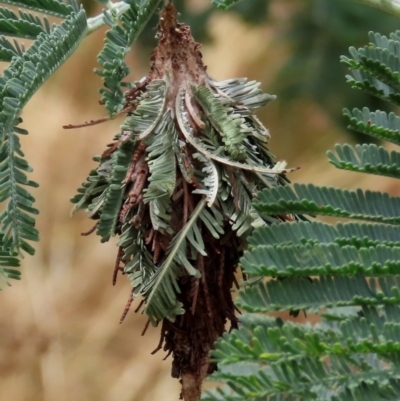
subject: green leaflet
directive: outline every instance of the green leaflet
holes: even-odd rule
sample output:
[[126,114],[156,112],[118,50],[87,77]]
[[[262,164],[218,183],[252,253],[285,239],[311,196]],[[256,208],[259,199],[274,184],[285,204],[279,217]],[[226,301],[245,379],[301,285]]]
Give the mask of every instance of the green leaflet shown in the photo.
[[182,133],[190,144],[199,152],[205,156],[222,164],[225,164],[237,168],[265,174],[280,174],[295,170],[296,169],[285,169],[286,163],[281,161],[271,168],[263,166],[247,164],[234,161],[225,156],[223,157],[216,153],[217,151],[210,150],[208,146],[202,143],[200,139],[193,136],[192,129],[188,123],[187,116],[183,108],[184,90],[185,89],[181,88],[176,99],[176,108],[175,108],[177,120]]
[[250,247],[266,244],[270,245],[297,244],[336,243],[341,246],[352,245],[358,248],[365,247],[373,247],[381,244],[392,247],[396,247],[400,241],[400,227],[386,224],[345,223],[339,223],[335,226],[317,221],[311,222],[302,222],[282,224],[276,224],[269,226],[264,226],[254,231],[252,235],[248,240]]
[[[327,276],[311,279],[306,278],[279,280],[273,280],[248,287],[242,292],[238,303],[239,307],[249,312],[267,313],[276,311],[299,310],[305,310],[313,312],[319,312],[326,308],[357,306],[382,305],[400,304],[400,275],[367,279],[361,275],[351,276]],[[358,288],[355,294],[354,288]]]
[[[213,374],[212,378],[226,381],[230,387],[217,392],[207,392],[202,398],[208,400],[220,400],[219,395],[223,394],[229,399],[237,399],[240,394],[242,399],[258,400],[268,396],[289,399],[313,400],[317,396],[325,400],[336,394],[335,400],[343,400],[342,396],[349,388],[356,391],[363,389],[366,382],[376,384],[384,382],[388,385],[380,387],[380,394],[389,394],[398,388],[386,380],[390,376],[395,383],[399,376],[397,342],[378,352],[383,357],[389,356],[385,363],[375,357],[364,354],[362,350],[371,343],[370,338],[377,339],[390,330],[391,319],[384,319],[375,332],[374,327],[377,322],[372,310],[364,309],[363,311],[366,317],[349,319],[344,322],[343,332],[330,329],[322,325],[314,328],[309,326],[290,323],[283,325],[281,321],[270,318],[251,319],[250,315],[245,315],[242,320],[242,328],[222,337],[217,342],[216,350],[211,353],[214,360],[225,360],[228,366],[220,365],[219,371]],[[353,351],[361,350],[360,356],[352,356]],[[320,359],[320,355],[325,355],[330,362],[325,364],[325,359]],[[387,353],[389,347],[393,353]],[[398,310],[390,312],[398,314]],[[236,393],[236,397],[231,397]]]
[[351,245],[343,246],[333,243],[323,244],[290,245],[281,245],[273,246],[265,245],[256,247],[249,252],[246,251],[240,263],[245,271],[251,275],[258,276],[262,275],[269,276],[288,277],[338,274],[345,275],[363,274],[370,276],[379,276],[387,274],[397,274],[399,267],[400,248],[381,245],[374,247],[358,249]]
[[206,165],[202,169],[203,176],[202,179],[203,184],[203,188],[194,190],[192,193],[195,193],[205,195],[207,200],[207,206],[212,207],[217,197],[219,186],[219,174],[216,166],[212,160],[208,159],[199,153],[196,153],[192,156]]
[[[35,249],[26,241],[37,241],[39,237],[32,214],[37,214],[37,210],[33,206],[34,198],[23,186],[37,187],[36,183],[27,179],[25,173],[32,170],[23,158],[17,134],[28,134],[25,130],[18,128],[22,109],[30,98],[43,83],[69,56],[75,49],[85,34],[86,28],[86,16],[83,9],[79,10],[75,2],[71,7],[54,1],[46,1],[41,4],[36,2],[26,3],[33,9],[50,14],[62,12],[65,20],[50,30],[47,21],[41,26],[36,18],[27,13],[22,13],[17,23],[13,23],[12,34],[17,35],[29,34],[37,39],[27,51],[2,39],[0,45],[0,52],[5,60],[12,52],[14,55],[10,64],[4,71],[3,75],[0,79],[0,101],[2,105],[0,115],[0,151],[2,158],[0,169],[0,200],[7,203],[5,210],[0,217],[1,229],[5,236],[3,245],[12,253],[15,248],[20,254],[24,251],[32,255]],[[11,22],[15,18],[9,13],[3,11]],[[0,29],[3,24],[0,20]]]
[[73,1],[69,1],[67,5],[63,2],[58,0],[24,0],[20,1],[16,0],[2,0],[1,3],[33,10],[42,13],[55,16],[61,18],[65,18],[69,16],[74,12],[78,11],[78,5]]
[[[250,193],[252,184],[246,181],[242,173],[233,174],[236,182],[238,200],[237,198],[238,209],[236,209],[234,200],[232,198],[224,200],[220,197],[220,204],[224,214],[228,218],[233,230],[236,231],[237,237],[245,236],[250,233],[254,221],[257,217],[252,204],[252,198]],[[230,196],[235,196],[233,192]],[[232,192],[234,191],[230,188]]]
[[100,157],[94,157],[93,160],[99,162],[99,167],[91,171],[85,182],[82,185],[77,191],[78,192],[74,197],[69,200],[75,205],[71,211],[71,217],[77,210],[85,210],[93,218],[97,217],[97,214],[100,210],[104,202],[107,188],[111,173],[112,161],[110,156],[102,160]]
[[176,182],[176,161],[173,146],[177,139],[177,134],[172,116],[171,111],[167,111],[158,125],[153,132],[151,136],[146,139],[149,144],[146,150],[148,155],[146,159],[148,163],[150,175],[148,179],[149,185],[145,191],[144,198],[144,203],[150,203],[150,215],[154,229],[165,231],[173,235],[172,230],[169,225],[171,208],[171,197],[175,188]]
[[19,259],[17,257],[17,253],[10,254],[8,250],[4,250],[5,246],[4,245],[4,237],[0,234],[0,289],[2,289],[2,283],[9,285],[8,278],[16,279],[20,279],[20,273],[17,269],[20,265]]
[[31,215],[38,215],[38,210],[33,207],[35,199],[23,186],[34,187],[38,187],[38,184],[28,179],[25,172],[31,172],[32,169],[23,157],[17,133],[26,134],[15,126],[14,130],[5,137],[5,141],[1,144],[0,151],[3,160],[0,164],[0,202],[8,201],[6,208],[0,215],[0,223],[1,230],[4,235],[3,240],[3,250],[8,249],[12,251],[15,249],[21,253],[21,249],[29,254],[34,254],[34,248],[26,241],[39,241],[39,235],[38,231],[35,227],[35,220]]
[[162,0],[141,0],[143,1],[129,0],[130,9],[120,16],[121,25],[116,21],[108,21],[111,28],[106,34],[105,45],[98,57],[98,62],[102,66],[102,70],[98,69],[94,70],[102,77],[104,84],[104,88],[100,90],[103,101],[110,116],[112,116],[124,108],[125,99],[122,88],[130,85],[121,81],[129,74],[129,69],[124,60],[125,56],[128,54],[133,43],[138,37],[146,25],[150,18],[155,13]]
[[127,117],[123,125],[121,126],[122,130],[130,131],[134,135],[136,136],[138,140],[143,140],[155,129],[163,114],[165,102],[165,95],[167,87],[165,80],[155,80],[146,86],[146,92],[136,100],[140,102],[131,115]]
[[[249,247],[240,262],[249,279],[242,287],[236,304],[249,313],[240,316],[241,328],[223,336],[217,343],[211,356],[220,368],[211,378],[224,382],[226,386],[204,393],[202,401],[249,400],[329,400],[333,401],[398,400],[400,392],[400,264],[399,197],[390,197],[387,193],[296,184],[292,187],[273,186],[259,193],[253,204],[266,222],[277,216],[289,217],[294,214],[326,215],[352,218],[359,221],[334,225],[315,221],[264,225],[254,230],[248,239]],[[366,91],[395,104],[400,103],[400,30],[388,37],[370,33],[371,44],[358,50],[350,48],[351,58],[343,57],[342,61],[352,70],[353,77],[347,77],[352,86]],[[374,144],[350,146],[336,144],[336,153],[329,152],[328,157],[334,166],[343,169],[398,178],[399,152],[395,150],[390,152]],[[364,109],[343,110],[351,129],[399,144],[399,117],[393,113]],[[303,312],[320,314],[312,325],[285,321],[261,314],[277,311],[286,312],[295,317]],[[247,145],[249,155],[257,145],[261,161],[262,146],[250,141]],[[225,199],[229,180],[222,174],[222,193]],[[360,220],[370,221],[374,224],[360,222]]]
[[196,99],[202,108],[208,119],[220,134],[224,143],[224,148],[227,154],[234,160],[244,160],[246,159],[244,147],[242,143],[244,139],[244,137],[237,125],[232,121],[223,105],[206,86],[197,86],[192,85],[191,88]]
[[111,161],[111,172],[108,186],[105,193],[104,203],[101,208],[101,212],[96,232],[101,238],[101,242],[106,242],[115,234],[115,230],[123,200],[123,196],[125,191],[125,187],[122,183],[126,176],[134,149],[136,144],[133,138],[128,138],[125,142],[121,142],[117,150],[112,154]]
[[400,145],[400,118],[392,112],[388,114],[382,111],[370,112],[366,107],[361,110],[354,108],[352,112],[347,109],[344,109],[343,113],[349,124],[349,128],[355,131],[369,135],[379,139],[385,140]]
[[47,19],[45,17],[43,23],[41,19],[30,13],[20,10],[18,16],[12,11],[6,8],[0,7],[0,35],[4,35],[23,38],[30,39],[36,39],[37,35],[42,32],[49,33],[50,31],[50,25]]
[[246,108],[253,109],[259,108],[265,106],[268,102],[276,99],[276,96],[267,94],[260,89],[259,88],[261,84],[256,81],[247,81],[247,78],[243,78],[231,79],[219,82],[209,78],[208,83],[219,91],[224,92],[224,96],[220,95],[218,99],[223,102],[226,102],[227,96],[232,103],[237,103],[239,110],[245,106]]
[[267,215],[284,214],[301,214],[324,215],[366,220],[391,224],[400,224],[400,219],[397,214],[397,211],[400,206],[400,198],[396,197],[389,197],[386,193],[359,190],[355,191],[342,190],[337,188],[319,187],[312,185],[295,184],[293,189],[288,186],[283,187],[281,186],[261,191],[258,198],[254,203],[256,210]]
[[144,311],[150,318],[153,324],[162,319],[167,318],[173,321],[176,315],[184,313],[182,306],[176,299],[176,293],[180,291],[176,279],[181,275],[179,266],[183,266],[186,270],[188,274],[198,278],[200,274],[190,263],[186,258],[186,237],[194,237],[193,230],[199,216],[206,205],[205,198],[198,203],[189,220],[179,233],[172,240],[165,260],[149,280],[146,284],[146,288],[144,288],[142,294],[145,300],[145,307]]
[[332,152],[327,152],[329,160],[335,167],[352,171],[386,176],[396,178],[400,178],[400,152],[393,151],[389,153],[383,147],[379,147],[373,144],[356,145],[354,148],[346,144],[344,145],[336,145],[335,148],[337,156]]
[[152,258],[143,241],[141,233],[132,225],[127,223],[123,226],[121,235],[118,244],[123,250],[123,260],[127,263],[124,269],[124,273],[127,274],[132,283],[133,293],[134,296],[139,296],[143,288],[151,277],[156,272],[157,268],[154,264]]

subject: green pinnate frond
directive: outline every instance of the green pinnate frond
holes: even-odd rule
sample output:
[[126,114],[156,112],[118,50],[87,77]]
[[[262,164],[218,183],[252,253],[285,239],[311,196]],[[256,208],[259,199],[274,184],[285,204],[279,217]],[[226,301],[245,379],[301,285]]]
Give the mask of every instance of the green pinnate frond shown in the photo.
[[333,396],[332,401],[353,401],[376,400],[384,399],[386,401],[394,401],[398,399],[398,395],[400,392],[400,379],[394,375],[386,374],[382,379],[382,381],[368,382],[367,381],[360,384],[359,386],[345,389],[340,395],[340,397]]
[[223,104],[212,92],[210,89],[204,86],[192,86],[192,91],[198,103],[199,103],[207,117],[217,131],[221,135],[224,147],[226,153],[235,160],[245,160],[246,158],[245,150],[243,145],[244,137],[239,128],[229,116],[227,111]]
[[207,207],[212,207],[217,197],[219,188],[219,173],[215,163],[211,160],[208,159],[199,153],[196,153],[192,156],[204,164],[204,166],[200,174],[202,175],[200,178],[203,184],[203,188],[194,190],[193,193],[201,194],[206,196],[207,202]]
[[228,190],[238,193],[234,195],[237,196],[236,203],[233,199],[229,200],[228,199],[224,200],[220,197],[220,204],[224,214],[228,218],[233,230],[237,232],[237,236],[245,236],[251,232],[255,218],[257,218],[256,213],[252,205],[252,199],[251,190],[254,189],[254,185],[246,180],[243,174],[239,172],[240,173],[234,174],[233,172],[231,177],[236,181],[231,185],[236,187],[235,191],[230,186]]
[[102,68],[95,71],[102,77],[105,88],[101,89],[102,100],[110,116],[111,116],[123,109],[125,103],[125,99],[122,87],[127,85],[123,80],[129,73],[129,69],[124,60],[125,56],[128,54],[133,43],[140,34],[145,26],[160,4],[162,0],[129,0],[130,8],[120,16],[119,21],[109,21],[111,28],[106,34],[105,45],[98,57],[98,61]]
[[361,70],[357,69],[359,64],[349,61],[347,57],[342,56],[342,61],[349,66],[353,66],[352,75],[346,76],[348,82],[352,87],[352,88],[361,90],[374,96],[397,105],[400,105],[400,95],[397,91],[393,89],[388,85]]
[[7,39],[4,37],[0,37],[0,61],[10,62],[14,56],[21,56],[23,52],[23,49],[21,49],[20,45],[15,41],[14,45]]
[[4,237],[0,234],[0,291],[2,288],[2,283],[9,285],[8,279],[20,279],[20,273],[18,269],[20,264],[17,253],[10,253],[9,249],[5,245],[4,241]]
[[248,243],[250,248],[261,245],[299,244],[312,243],[332,243],[338,235],[338,232],[334,226],[320,222],[312,221],[314,222],[301,222],[280,224],[266,225],[257,229],[253,233],[248,239]]
[[359,249],[353,246],[340,246],[334,243],[329,244],[283,245],[272,246],[266,245],[257,246],[250,251],[245,251],[241,264],[245,272],[251,276],[274,276],[279,277],[325,275],[347,275],[362,274],[372,276],[379,276],[387,274],[397,274],[399,267],[400,248],[381,245],[374,247]]
[[0,35],[3,35],[28,39],[35,39],[39,33],[44,32],[49,33],[50,29],[50,25],[47,19],[45,17],[44,22],[37,16],[19,9],[19,15],[15,14],[12,10],[6,8],[0,7]]
[[[288,363],[288,357],[297,363],[311,362],[310,359],[314,359],[314,363],[318,363],[318,359],[329,356],[333,360],[326,364],[327,370],[323,374],[325,381],[336,381],[337,385],[343,384],[348,380],[344,377],[335,376],[345,365],[338,369],[335,363],[347,360],[348,367],[361,369],[360,362],[365,361],[368,353],[375,352],[380,356],[396,365],[400,356],[400,343],[398,338],[400,325],[385,317],[378,314],[376,308],[363,308],[370,316],[355,317],[347,319],[339,324],[341,330],[335,330],[324,322],[313,327],[297,324],[291,324],[279,325],[279,321],[260,324],[249,327],[243,322],[244,328],[234,331],[231,336],[227,336],[220,340],[219,347],[211,354],[223,363],[247,362],[268,363],[272,368]],[[370,366],[370,377],[380,374],[373,370],[374,366]],[[398,318],[399,310],[396,305],[395,313]],[[383,367],[383,363],[376,361],[376,365]],[[355,384],[359,380],[355,377]],[[268,375],[272,378],[271,371]],[[393,351],[393,355],[387,354]],[[303,371],[307,372],[307,366]]]
[[115,233],[115,228],[119,217],[125,191],[125,186],[123,185],[123,181],[126,177],[130,163],[133,151],[137,142],[132,138],[128,138],[127,140],[121,142],[117,150],[112,154],[111,161],[111,171],[108,186],[104,195],[104,201],[101,207],[101,212],[96,232],[101,238],[101,242],[107,242]]
[[157,268],[154,264],[152,256],[146,247],[140,233],[133,225],[126,223],[122,228],[122,232],[118,244],[123,249],[123,257],[122,259],[126,264],[124,268],[124,273],[127,274],[132,283],[133,292],[133,296],[139,296],[143,288],[151,277],[155,274]]
[[79,8],[75,1],[69,1],[68,3],[58,0],[24,0],[20,1],[16,0],[2,0],[1,3],[6,4],[11,6],[15,6],[32,10],[42,13],[55,16],[61,18],[65,18],[71,15],[75,12],[78,12]]
[[381,244],[392,247],[397,246],[400,241],[400,227],[386,224],[344,223],[339,223],[335,226],[317,221],[311,222],[300,222],[280,224],[266,225],[255,230],[247,240],[251,248],[260,245],[285,245],[293,244],[336,243],[341,246],[352,245],[358,248],[363,247],[373,247]]
[[304,310],[317,312],[325,308],[371,305],[400,304],[400,276],[393,276],[367,279],[361,275],[357,276],[324,276],[312,279],[302,278],[279,280],[273,280],[248,287],[243,290],[237,303],[239,307],[249,312],[257,312],[267,313],[275,311]]
[[260,82],[256,81],[248,81],[247,78],[239,78],[222,81],[216,81],[209,78],[209,83],[213,86],[224,92],[225,96],[218,96],[222,102],[227,101],[226,96],[229,97],[229,100],[244,106],[250,109],[256,109],[264,106],[269,102],[276,99],[276,96],[265,93],[260,89]]
[[[326,400],[337,394],[336,400],[341,400],[341,393],[348,388],[357,388],[365,383],[372,383],[378,388],[382,388],[381,383],[388,377],[399,377],[399,370],[394,367],[383,369],[383,366],[368,369],[368,357],[364,356],[354,359],[344,356],[329,356],[329,363],[312,356],[303,358],[299,361],[290,359],[282,352],[283,363],[276,362],[268,363],[269,366],[260,367],[254,363],[247,363],[239,362],[228,367],[222,366],[220,370],[212,375],[210,379],[227,382],[227,387],[223,388],[222,392],[206,392],[202,399],[207,401],[226,400],[244,400],[248,401],[275,400],[309,401],[317,399]],[[271,357],[272,361],[277,356],[270,352],[266,352],[265,356]],[[246,345],[245,341],[240,341],[240,345]],[[396,399],[384,397],[379,399]],[[388,393],[393,391],[389,386]],[[374,394],[383,394],[379,391]]]
[[379,34],[375,34],[371,32],[370,37],[371,43],[365,47],[357,49],[351,46],[349,50],[352,58],[342,56],[341,61],[349,67],[353,74],[353,78],[348,77],[348,80],[353,87],[364,90],[374,95],[398,104],[398,91],[400,88],[400,61],[398,49],[399,49],[399,38],[392,35],[391,40]]
[[181,303],[177,299],[175,294],[180,292],[177,280],[181,275],[181,267],[184,267],[189,275],[199,278],[200,274],[190,263],[186,257],[186,238],[194,238],[193,230],[197,223],[199,216],[206,205],[204,198],[197,206],[191,215],[189,220],[179,233],[172,240],[165,260],[148,281],[143,289],[142,294],[145,300],[145,308],[144,312],[149,316],[153,324],[164,318],[169,319],[173,321],[176,315],[184,313]]
[[256,210],[267,215],[286,214],[300,214],[323,215],[367,220],[377,222],[396,224],[400,224],[400,220],[397,215],[400,205],[400,198],[396,197],[390,197],[385,193],[359,190],[351,191],[328,187],[320,187],[312,185],[295,184],[292,190],[289,186],[283,187],[277,187],[261,191],[258,198],[254,203]]
[[[213,374],[212,378],[226,382],[227,386],[221,389],[206,392],[202,400],[243,399],[249,400],[272,399],[287,399],[300,400],[329,399],[342,400],[342,396],[349,388],[354,389],[362,388],[368,382],[374,391],[386,387],[392,390],[387,379],[389,376],[393,380],[399,377],[400,345],[398,338],[400,326],[395,323],[400,313],[398,306],[386,306],[382,313],[373,307],[364,307],[361,315],[345,320],[336,328],[323,322],[314,326],[289,323],[284,324],[280,319],[244,315],[241,319],[241,329],[225,335],[217,341],[216,350],[212,352],[212,356],[219,366],[219,371]],[[393,399],[379,394],[385,398],[372,399]]]
[[353,57],[352,61],[342,58],[343,62],[347,62],[348,66],[353,69],[357,69],[378,79],[394,90],[399,90],[400,86],[399,84],[400,60],[398,56],[388,51],[388,49],[383,49],[372,46],[365,46],[365,47],[357,50],[354,48],[350,48],[350,52]]
[[150,215],[154,229],[163,231],[174,234],[169,225],[171,217],[171,198],[176,185],[176,161],[173,146],[177,139],[177,134],[170,111],[165,114],[162,121],[155,129],[152,138],[148,139],[153,141],[146,149],[148,155],[147,160],[150,175],[148,179],[149,184],[143,195],[144,202],[150,204]]
[[11,116],[14,115],[13,120],[17,119],[22,108],[34,93],[40,86],[70,55],[80,42],[84,35],[86,30],[86,15],[83,9],[69,16],[60,25],[55,25],[49,33],[40,33],[32,46],[19,57],[15,57],[6,69],[0,82],[0,100],[3,104],[2,111],[0,115],[0,121],[8,120],[11,124]]
[[392,33],[389,38],[386,36],[379,33],[373,32],[369,32],[369,34],[368,34],[371,44],[379,48],[387,50],[390,54],[392,54],[396,56],[400,56],[400,44],[399,37],[395,34],[397,33]]
[[[204,130],[207,142],[204,142],[199,138],[195,136],[192,128],[189,122],[187,114],[184,110],[184,96],[185,92],[184,88],[181,88],[176,98],[176,103],[175,108],[177,120],[182,133],[187,141],[200,153],[204,156],[221,164],[240,169],[268,175],[276,175],[283,174],[297,169],[286,169],[286,162],[279,162],[270,167],[252,163],[251,160],[246,160],[250,163],[242,163],[227,155],[220,155],[224,148],[215,148],[213,141],[210,141],[212,134],[206,132],[210,127],[206,126]],[[180,164],[181,171],[184,171],[184,167]],[[247,154],[246,148],[243,146],[244,152]],[[230,121],[237,127],[237,126],[231,119]],[[242,136],[243,132],[239,130]],[[186,176],[186,172],[182,173]]]
[[210,207],[210,212],[207,208],[203,209],[199,216],[202,221],[210,233],[214,238],[219,239],[221,234],[224,234],[224,217],[222,213],[214,207]]
[[3,249],[18,250],[23,250],[30,254],[34,254],[34,248],[26,241],[39,241],[39,236],[38,231],[35,227],[35,220],[32,215],[38,215],[38,210],[33,207],[35,199],[23,186],[35,187],[39,184],[28,179],[25,172],[31,172],[32,169],[23,157],[24,155],[21,150],[19,139],[17,134],[27,134],[26,131],[14,127],[12,132],[7,135],[0,148],[0,153],[2,161],[0,164],[0,202],[8,202],[5,209],[0,215],[1,230],[4,234],[3,241]]
[[164,80],[155,80],[148,84],[145,93],[137,98],[138,105],[135,109],[126,119],[124,123],[121,127],[122,129],[131,132],[138,139],[145,139],[154,129],[162,117],[165,103],[166,83]]
[[24,159],[17,134],[27,134],[27,132],[17,127],[20,121],[19,117],[23,108],[27,102],[48,77],[66,60],[76,47],[86,32],[86,16],[83,9],[75,13],[71,12],[61,24],[55,26],[48,32],[41,32],[29,49],[23,52],[18,51],[18,55],[14,56],[11,62],[0,79],[0,104],[0,151],[2,155],[1,168],[1,201],[7,202],[5,210],[1,215],[0,220],[2,224],[1,230],[5,235],[5,246],[11,250],[25,251],[31,254],[35,251],[27,241],[38,241],[38,234],[32,214],[37,214],[37,210],[33,206],[34,198],[23,186],[37,187],[36,183],[27,179],[25,173],[32,170]]
[[352,112],[347,109],[344,109],[343,113],[349,124],[349,128],[355,131],[366,134],[379,139],[383,139],[396,144],[400,145],[400,118],[392,112],[388,114],[382,111],[370,112],[367,108],[363,108],[362,111],[354,108]]
[[77,210],[86,210],[92,218],[96,217],[104,202],[107,188],[111,173],[112,159],[109,157],[103,159],[99,157],[94,157],[93,160],[99,163],[99,167],[92,170],[86,180],[77,191],[76,195],[69,200],[75,204],[71,212],[72,216]]
[[395,151],[389,152],[381,146],[379,147],[374,144],[357,145],[354,147],[346,144],[344,145],[336,145],[335,148],[337,155],[330,151],[327,153],[329,160],[335,167],[346,170],[386,176],[396,178],[400,178],[400,153]]
[[[241,317],[241,328],[225,335],[217,343],[212,356],[220,369],[211,378],[225,383],[225,387],[207,392],[201,399],[210,401],[235,400],[303,400],[359,401],[398,400],[400,392],[400,284],[399,247],[400,233],[398,215],[400,197],[390,197],[387,193],[357,190],[353,191],[309,185],[295,185],[291,187],[278,187],[270,185],[258,194],[253,204],[267,224],[255,229],[248,239],[249,246],[240,263],[249,280],[243,284],[237,302],[238,306],[250,313]],[[351,85],[397,105],[400,104],[400,30],[388,38],[374,33],[370,34],[371,44],[361,49],[350,48],[351,58],[344,57],[342,61],[352,70],[353,77],[348,77]],[[336,167],[348,170],[399,178],[399,152],[390,152],[376,145],[336,145],[336,153],[328,152],[328,158]],[[393,113],[364,110],[343,111],[352,129],[400,145],[400,118]],[[335,216],[371,221],[377,224],[356,223],[340,223],[335,226],[324,223],[308,221],[267,225],[274,216],[300,216],[304,214]],[[259,313],[286,312],[295,317],[302,311],[318,314],[313,324],[289,323]],[[225,196],[226,189],[221,185],[221,196]]]

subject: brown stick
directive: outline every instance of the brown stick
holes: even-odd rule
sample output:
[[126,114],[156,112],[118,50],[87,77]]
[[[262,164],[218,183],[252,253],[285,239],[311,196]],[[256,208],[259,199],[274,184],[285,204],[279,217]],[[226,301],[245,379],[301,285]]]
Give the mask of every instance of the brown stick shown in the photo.
[[127,302],[123,313],[120,319],[120,324],[122,324],[126,316],[130,309],[132,303],[134,299],[133,297],[133,293],[131,291],[130,296]]
[[115,285],[117,280],[118,271],[122,271],[123,270],[120,266],[120,264],[123,254],[123,248],[121,247],[119,247],[115,263],[113,274],[112,284]]
[[98,223],[96,223],[92,228],[85,232],[83,232],[82,231],[81,236],[87,236],[89,235],[95,231],[98,225]]

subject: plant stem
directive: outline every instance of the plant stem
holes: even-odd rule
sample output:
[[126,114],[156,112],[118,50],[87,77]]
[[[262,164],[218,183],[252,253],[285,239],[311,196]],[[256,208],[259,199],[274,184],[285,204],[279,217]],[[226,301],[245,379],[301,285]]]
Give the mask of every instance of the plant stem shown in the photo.
[[123,1],[115,3],[110,3],[107,11],[105,11],[101,14],[94,17],[88,19],[87,22],[88,27],[87,34],[88,35],[92,33],[104,25],[105,25],[105,14],[112,20],[114,19],[129,9],[129,4]]
[[355,0],[356,2],[379,9],[392,14],[396,15],[400,17],[400,1],[398,0]]

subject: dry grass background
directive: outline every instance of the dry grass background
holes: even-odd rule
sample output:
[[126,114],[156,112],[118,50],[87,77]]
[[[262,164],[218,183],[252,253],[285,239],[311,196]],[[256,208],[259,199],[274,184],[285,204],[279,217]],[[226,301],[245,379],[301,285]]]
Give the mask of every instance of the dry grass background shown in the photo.
[[[115,287],[110,284],[116,250],[114,241],[101,245],[96,236],[81,237],[80,233],[92,226],[82,213],[70,218],[70,198],[93,165],[90,157],[101,152],[117,131],[121,120],[74,131],[66,131],[61,128],[62,124],[77,123],[103,116],[105,112],[97,103],[100,80],[92,71],[96,64],[96,56],[102,47],[103,32],[97,32],[88,38],[74,55],[40,90],[26,108],[22,118],[31,135],[23,139],[23,147],[34,170],[32,177],[42,185],[35,192],[40,215],[37,222],[42,240],[37,246],[36,256],[25,259],[22,267],[23,279],[0,293],[0,400],[23,401],[174,401],[178,399],[179,383],[170,377],[170,360],[163,361],[163,352],[150,356],[158,341],[158,329],[151,328],[143,338],[140,334],[145,323],[143,316],[130,313],[122,325],[118,323],[129,292],[129,282],[121,276]],[[393,195],[400,192],[390,181],[337,171],[326,162],[325,151],[336,142],[348,141],[344,134],[335,130],[319,108],[314,104],[303,103],[283,113],[274,105],[268,106],[261,116],[272,133],[271,149],[278,159],[287,159],[292,165],[301,165],[302,169],[292,175],[292,181],[351,187],[358,186],[389,190]],[[203,47],[204,58],[211,75],[219,79],[238,76],[248,76],[253,79],[271,79],[288,50],[271,44],[269,27],[249,28],[230,15],[216,15],[209,24],[215,40],[213,44]],[[133,80],[146,74],[147,64],[139,62],[134,49],[130,60]]]

